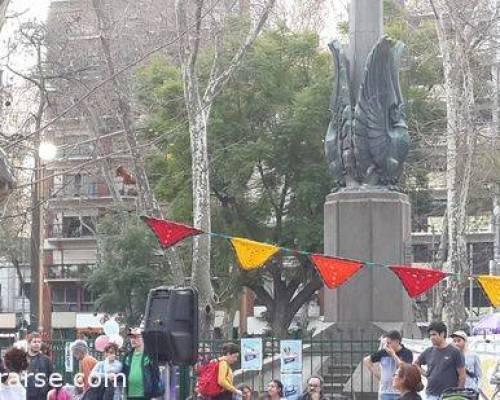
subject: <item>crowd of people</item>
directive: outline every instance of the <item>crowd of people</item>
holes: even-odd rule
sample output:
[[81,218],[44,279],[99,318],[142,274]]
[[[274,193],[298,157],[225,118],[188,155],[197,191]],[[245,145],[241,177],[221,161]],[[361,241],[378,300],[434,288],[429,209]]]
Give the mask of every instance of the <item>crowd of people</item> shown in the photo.
[[[77,340],[72,345],[72,351],[79,364],[79,373],[72,384],[64,383],[61,376],[54,372],[52,361],[43,350],[44,344],[40,335],[36,332],[29,335],[24,348],[14,346],[6,352],[0,366],[0,400],[148,400],[160,397],[164,391],[158,364],[145,353],[142,332],[138,327],[128,331],[131,350],[119,361],[119,347],[114,343],[108,343],[104,349],[104,360],[98,361],[90,355],[86,340]],[[398,331],[385,333],[381,349],[363,359],[364,364],[379,381],[379,400],[431,400],[442,400],[446,392],[466,389],[476,394],[480,392],[481,367],[478,356],[467,349],[469,339],[466,333],[460,330],[450,334],[452,342],[448,341],[447,327],[442,321],[429,324],[428,333],[432,345],[425,349],[415,360],[412,352],[406,348]],[[204,387],[200,375],[193,399],[214,400],[283,400],[286,396],[283,383],[277,379],[271,380],[263,393],[257,393],[248,385],[235,386],[232,368],[238,362],[240,347],[232,342],[223,346],[219,359],[210,361],[217,364],[213,378],[217,391],[209,396],[203,394]],[[324,383],[320,376],[310,376],[305,389],[299,400],[325,400]],[[500,359],[491,379],[498,377],[500,387]],[[426,386],[424,391],[423,376],[426,380]]]
[[109,343],[104,349],[104,360],[98,361],[90,355],[88,344],[83,340],[77,340],[72,344],[71,349],[74,356],[78,361],[79,371],[72,382],[64,382],[62,376],[56,373],[51,359],[42,351],[43,345],[41,336],[36,332],[28,335],[25,348],[21,346],[14,346],[6,351],[3,361],[0,366],[1,379],[0,386],[0,400],[148,400],[159,397],[164,393],[158,364],[145,354],[142,333],[139,328],[129,329],[128,335],[132,349],[124,356],[123,361],[118,360],[119,347],[114,343]]
[[[478,356],[468,350],[468,335],[462,330],[452,332],[449,342],[447,328],[443,322],[434,322],[429,325],[427,332],[432,345],[425,349],[415,360],[412,351],[404,346],[400,331],[389,331],[384,335],[382,348],[364,358],[363,363],[379,381],[379,400],[441,400],[447,392],[456,394],[462,389],[469,390],[473,398],[479,398],[482,371]],[[248,384],[237,387],[233,384],[233,378],[231,366],[238,361],[239,347],[234,344],[227,344],[223,346],[221,357],[218,359],[219,367],[217,379],[221,392],[215,396],[211,396],[212,400],[240,399],[245,400],[279,400],[285,397],[283,383],[275,379],[268,383],[267,390],[262,393],[256,393]],[[306,389],[299,400],[325,400],[323,380],[320,376],[312,376],[308,379]],[[500,359],[492,378],[498,377],[500,388]],[[202,399],[207,398],[198,391],[192,399]],[[424,376],[426,381],[425,390],[423,382]]]

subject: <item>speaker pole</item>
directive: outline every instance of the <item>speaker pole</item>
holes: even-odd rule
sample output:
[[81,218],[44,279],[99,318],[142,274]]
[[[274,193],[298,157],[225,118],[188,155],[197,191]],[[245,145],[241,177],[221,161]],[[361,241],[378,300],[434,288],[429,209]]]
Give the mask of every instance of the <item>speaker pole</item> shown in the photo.
[[171,368],[169,363],[167,363],[163,372],[164,373],[165,391],[164,396],[164,400],[171,400],[171,384],[170,380],[171,374]]

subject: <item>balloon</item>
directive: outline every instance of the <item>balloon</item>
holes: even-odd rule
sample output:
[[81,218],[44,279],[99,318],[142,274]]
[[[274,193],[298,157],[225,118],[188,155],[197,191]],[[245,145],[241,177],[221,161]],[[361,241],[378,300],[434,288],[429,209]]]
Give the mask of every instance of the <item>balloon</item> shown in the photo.
[[98,351],[103,352],[104,350],[104,349],[109,342],[109,338],[105,335],[101,335],[95,339],[95,349]]
[[118,335],[115,335],[111,337],[110,336],[109,341],[110,343],[114,343],[120,348],[123,346],[124,342],[124,340],[122,336]]
[[109,319],[111,320],[106,321],[103,327],[105,335],[109,337],[111,337],[119,334],[119,324],[113,319]]

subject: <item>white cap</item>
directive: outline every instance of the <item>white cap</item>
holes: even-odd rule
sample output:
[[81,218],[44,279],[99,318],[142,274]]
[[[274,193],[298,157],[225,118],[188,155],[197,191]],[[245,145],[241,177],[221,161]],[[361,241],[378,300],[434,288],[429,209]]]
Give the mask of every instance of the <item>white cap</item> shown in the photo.
[[451,336],[453,339],[453,337],[457,337],[461,338],[465,341],[469,340],[468,339],[468,335],[462,330],[457,330],[459,331],[455,331]]

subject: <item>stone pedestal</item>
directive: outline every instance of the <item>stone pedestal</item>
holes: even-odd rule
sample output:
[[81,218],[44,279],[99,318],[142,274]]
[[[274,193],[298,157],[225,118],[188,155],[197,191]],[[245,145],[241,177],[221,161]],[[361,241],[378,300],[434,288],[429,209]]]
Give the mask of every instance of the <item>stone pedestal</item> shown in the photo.
[[[410,203],[407,195],[395,192],[374,189],[372,190],[348,190],[328,195],[325,205],[324,230],[325,254],[370,262],[385,264],[409,264],[411,225]],[[360,272],[339,288],[332,290],[325,289],[325,320],[353,327],[362,327],[374,324],[385,330],[392,329],[402,329],[411,325],[412,315],[409,299],[400,281],[392,271],[382,266],[365,266]]]

